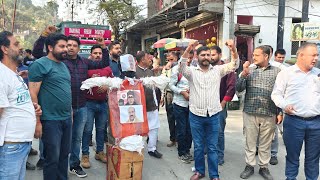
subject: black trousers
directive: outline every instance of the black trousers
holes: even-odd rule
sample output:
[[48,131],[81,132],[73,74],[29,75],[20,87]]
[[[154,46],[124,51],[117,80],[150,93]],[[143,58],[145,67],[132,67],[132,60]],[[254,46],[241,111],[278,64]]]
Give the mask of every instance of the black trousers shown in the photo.
[[176,122],[174,117],[173,108],[172,99],[173,101],[173,96],[172,92],[167,92],[165,98],[165,105],[167,114],[167,118],[169,127],[170,135],[170,141],[176,141]]

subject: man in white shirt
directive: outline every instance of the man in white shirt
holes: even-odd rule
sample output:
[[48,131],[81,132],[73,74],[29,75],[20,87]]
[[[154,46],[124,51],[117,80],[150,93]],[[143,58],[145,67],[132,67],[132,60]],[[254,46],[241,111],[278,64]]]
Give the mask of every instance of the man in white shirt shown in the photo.
[[298,174],[299,170],[299,161],[300,153],[303,143],[305,144],[305,161],[304,166],[306,179],[317,180],[319,176],[320,136],[320,70],[315,67],[319,55],[316,44],[310,43],[305,43],[297,50],[297,60],[296,64],[283,70],[278,74],[271,97],[275,104],[282,109],[283,109],[286,114],[283,126],[283,137],[287,152],[285,173],[287,180],[294,180]]
[[222,65],[218,65],[214,66],[210,65],[211,57],[210,49],[208,47],[204,46],[197,49],[197,55],[199,64],[195,67],[191,66],[187,66],[189,52],[197,45],[197,42],[191,42],[184,53],[178,64],[180,73],[189,81],[190,92],[189,95],[189,117],[192,136],[194,144],[194,156],[196,173],[189,179],[194,180],[202,179],[205,175],[204,143],[208,148],[208,167],[209,175],[211,180],[219,180],[218,167],[218,155],[217,148],[219,128],[220,121],[219,120],[219,113],[222,109],[220,102],[220,96],[219,94],[221,78],[227,74],[237,69],[239,65],[239,60],[236,48],[232,40],[230,40],[226,43],[232,54],[232,62]]
[[[173,112],[174,118],[176,122],[176,139],[178,143],[178,155],[180,160],[184,163],[189,164],[194,159],[190,153],[192,142],[192,138],[189,119],[189,89],[188,80],[184,77],[178,71],[178,66],[174,66],[172,69],[169,86],[173,93],[173,102],[172,100],[173,108]],[[192,59],[188,58],[187,63],[189,67]]]
[[25,180],[26,163],[28,154],[31,148],[31,143],[34,136],[38,138],[40,134],[35,134],[36,116],[41,114],[40,106],[32,103],[28,87],[24,82],[21,76],[17,72],[20,45],[16,38],[8,31],[0,32],[0,111],[0,178],[2,180]]

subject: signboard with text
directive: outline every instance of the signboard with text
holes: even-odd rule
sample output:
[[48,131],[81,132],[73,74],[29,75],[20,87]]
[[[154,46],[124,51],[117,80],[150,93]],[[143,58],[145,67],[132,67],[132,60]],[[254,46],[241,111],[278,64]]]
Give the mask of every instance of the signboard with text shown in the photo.
[[291,41],[299,41],[316,40],[320,40],[320,23],[294,23],[292,24],[291,35]]
[[65,27],[64,30],[64,34],[67,36],[71,35],[76,37],[83,38],[95,38],[101,36],[105,39],[111,39],[111,30],[98,29],[84,28],[77,28]]

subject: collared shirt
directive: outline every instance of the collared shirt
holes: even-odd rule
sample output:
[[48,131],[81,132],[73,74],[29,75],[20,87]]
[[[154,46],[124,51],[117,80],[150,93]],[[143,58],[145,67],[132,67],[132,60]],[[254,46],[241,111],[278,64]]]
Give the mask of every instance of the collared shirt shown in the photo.
[[274,103],[271,99],[271,94],[277,75],[282,69],[270,65],[262,69],[258,67],[251,72],[246,78],[240,77],[236,84],[236,90],[239,92],[246,90],[245,98],[244,103],[244,107],[243,111],[247,113],[252,114],[270,116],[274,116],[277,112],[277,108]]
[[110,67],[112,70],[114,77],[120,77],[121,75],[121,68],[120,61],[116,61],[110,58],[109,65],[110,63]]
[[182,107],[188,107],[189,105],[189,101],[185,99],[183,95],[179,94],[183,91],[188,91],[189,89],[189,84],[187,79],[181,75],[181,76],[180,80],[179,77],[178,66],[176,66],[172,68],[172,71],[169,84],[170,89],[174,92],[173,101],[173,103]]
[[297,65],[293,65],[284,70],[279,73],[277,78],[275,84],[271,97],[277,106],[283,109],[288,105],[293,105],[296,112],[294,114],[298,116],[305,117],[311,117],[315,116],[320,115],[320,70],[317,68],[312,68],[308,73],[302,72]]
[[179,61],[179,72],[182,73],[185,78],[188,79],[190,88],[189,107],[190,111],[195,115],[205,117],[214,115],[222,110],[220,103],[220,97],[219,93],[220,89],[220,82],[222,77],[239,67],[239,59],[231,61],[231,62],[223,65],[209,66],[209,68],[206,72],[201,69],[199,65],[196,67],[191,66],[187,66],[187,59],[182,57]]
[[280,68],[282,70],[288,67],[289,67],[289,65],[285,63],[281,63],[274,60],[271,60],[269,61],[270,65]]

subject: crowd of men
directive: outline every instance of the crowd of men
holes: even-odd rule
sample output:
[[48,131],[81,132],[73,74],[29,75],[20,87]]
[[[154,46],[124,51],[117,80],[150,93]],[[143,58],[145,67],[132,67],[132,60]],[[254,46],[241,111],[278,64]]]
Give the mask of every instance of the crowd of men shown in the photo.
[[[247,179],[253,174],[256,163],[256,155],[258,155],[259,174],[266,180],[274,179],[267,164],[278,165],[278,129],[283,120],[283,137],[287,153],[285,175],[288,180],[295,180],[298,174],[300,152],[304,141],[305,147],[305,171],[306,179],[317,180],[319,175],[320,137],[320,70],[315,67],[319,56],[316,44],[306,42],[298,50],[296,64],[291,66],[284,63],[285,50],[277,49],[272,60],[273,50],[271,46],[266,45],[255,48],[253,54],[253,63],[240,61],[235,44],[232,39],[225,42],[231,53],[231,59],[228,63],[221,60],[223,52],[219,46],[209,48],[193,40],[181,54],[172,51],[167,54],[167,65],[161,66],[157,56],[153,57],[147,52],[139,51],[135,56],[137,66],[135,71],[123,71],[119,60],[122,53],[120,43],[114,40],[107,49],[103,38],[96,38],[97,44],[92,47],[89,59],[79,56],[80,38],[56,33],[55,26],[48,26],[35,43],[32,51],[26,50],[25,58],[22,57],[22,48],[12,33],[6,31],[0,32],[0,175],[0,179],[8,180],[25,179],[28,154],[37,154],[31,148],[33,138],[40,138],[38,168],[43,169],[43,179],[48,180],[68,180],[68,172],[82,178],[87,176],[83,168],[90,169],[89,152],[94,124],[96,137],[95,159],[105,163],[107,159],[104,146],[107,141],[108,113],[108,86],[93,87],[92,93],[80,90],[81,83],[88,78],[101,76],[127,78],[140,78],[161,75],[171,79],[164,93],[156,88],[145,87],[146,108],[149,127],[147,151],[150,156],[161,159],[164,155],[157,150],[158,131],[160,126],[159,117],[159,106],[165,105],[170,133],[168,147],[177,147],[179,159],[186,164],[194,161],[195,172],[190,179],[197,180],[205,177],[205,153],[207,157],[209,179],[219,180],[218,166],[225,164],[224,155],[225,143],[224,136],[227,114],[227,102],[231,101],[236,91],[240,92],[245,91],[243,115],[243,131],[245,139],[245,167],[239,178]],[[244,68],[237,78],[235,71],[240,65]],[[135,121],[134,108],[129,110],[133,117],[127,122]],[[128,103],[134,103],[134,99],[128,91]],[[194,154],[190,153],[192,142],[194,146]]]

